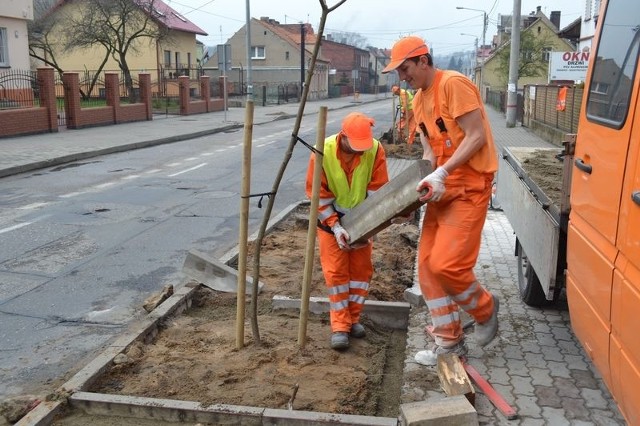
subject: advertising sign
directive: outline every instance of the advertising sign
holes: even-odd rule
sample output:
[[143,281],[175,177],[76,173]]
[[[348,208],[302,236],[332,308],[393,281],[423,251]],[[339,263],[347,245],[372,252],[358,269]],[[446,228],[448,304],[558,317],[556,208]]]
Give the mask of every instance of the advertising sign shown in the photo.
[[549,71],[549,82],[559,80],[567,80],[574,81],[579,80],[584,81],[586,77],[590,54],[589,52],[550,52]]

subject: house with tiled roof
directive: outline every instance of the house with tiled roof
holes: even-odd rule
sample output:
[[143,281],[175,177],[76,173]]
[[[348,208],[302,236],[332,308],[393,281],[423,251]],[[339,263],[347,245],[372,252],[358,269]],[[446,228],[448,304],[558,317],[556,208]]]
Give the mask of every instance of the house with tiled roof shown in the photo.
[[[306,79],[316,39],[313,27],[309,24],[283,24],[267,17],[250,19],[251,48],[251,78],[254,97],[258,100],[267,99],[285,102],[292,98],[298,99],[301,92],[302,84]],[[229,45],[229,56],[226,60],[227,68],[224,72],[234,94],[246,94],[247,70],[246,25],[243,25],[225,44]],[[309,100],[328,98],[328,82],[329,64],[321,49],[317,58],[309,90]],[[206,73],[214,77],[219,77],[222,73],[218,49],[204,65]]]
[[[521,44],[521,55],[539,55],[542,61],[547,64],[547,68],[537,76],[519,76],[517,87],[521,88],[527,85],[548,83],[548,65],[550,52],[559,51],[573,51],[575,48],[568,39],[562,38],[562,33],[559,28],[560,18],[560,12],[554,11],[550,20],[538,7],[536,11],[521,18],[521,40],[526,34],[544,45],[541,52],[524,52]],[[510,32],[503,32],[502,37],[502,42],[484,62],[482,81],[483,85],[483,94],[487,91],[505,91],[507,84],[507,77],[501,70],[501,52],[509,52],[511,47]],[[510,28],[506,24],[503,28]],[[510,16],[507,22],[511,22]],[[500,34],[500,26],[498,28]]]
[[0,2],[0,71],[11,69],[25,70],[29,68],[28,42],[27,29],[27,22],[33,19],[33,5],[32,0],[16,0],[8,2]]
[[[198,48],[196,35],[208,35],[202,29],[161,0],[134,0],[134,4],[138,4],[142,13],[150,18],[148,22],[159,27],[169,35],[163,40],[151,39],[147,37],[137,39],[129,51],[126,60],[133,75],[142,72],[152,72],[152,80],[175,79],[181,75],[190,75],[194,78],[197,77],[199,54],[202,55],[202,48]],[[47,16],[55,21],[49,33],[57,63],[65,72],[97,70],[105,57],[105,47],[99,46],[66,50],[63,45],[67,29],[66,22],[82,15],[87,2],[80,0],[58,0]],[[113,58],[109,57],[104,67],[104,71],[119,71],[118,64]]]
[[372,93],[370,74],[372,70],[370,68],[370,52],[366,50],[326,38],[322,40],[322,50],[323,54],[329,61],[330,67],[329,82],[332,92],[329,96],[334,97],[342,95],[351,94],[355,92],[366,93]]

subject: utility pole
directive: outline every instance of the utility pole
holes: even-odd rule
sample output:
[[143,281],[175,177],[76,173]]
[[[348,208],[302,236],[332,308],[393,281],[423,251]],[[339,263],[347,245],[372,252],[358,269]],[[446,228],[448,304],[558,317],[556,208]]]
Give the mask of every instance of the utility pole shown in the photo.
[[305,28],[304,23],[300,22],[300,32],[301,40],[300,44],[301,48],[301,72],[300,79],[301,83],[300,88],[300,94],[301,96],[304,89],[305,75]]
[[474,37],[475,41],[474,42],[474,46],[473,57],[469,59],[469,62],[473,61],[474,62],[470,65],[470,69],[468,73],[471,78],[472,76],[472,81],[477,85],[480,91],[479,82],[475,72],[480,65],[480,55],[479,57],[480,52],[478,48],[478,38],[476,35],[465,33],[460,33],[460,35],[464,35]]
[[483,31],[482,38],[481,57],[480,74],[479,81],[480,79],[479,85],[481,94],[481,98],[484,102],[485,98],[484,94],[485,92],[483,85],[484,81],[483,76],[484,78],[484,65],[485,57],[484,50],[485,52],[486,34],[488,21],[487,14],[484,10],[483,12]]
[[475,80],[477,80],[476,75],[476,70],[480,65],[478,45],[478,39],[479,38],[475,37],[474,48],[475,46],[474,55],[473,78],[474,81],[477,85],[479,82]]
[[246,35],[247,57],[247,101],[253,101],[252,71],[252,56],[251,33],[250,28],[251,28],[250,5],[250,0],[246,0]]
[[518,67],[520,54],[520,32],[521,10],[521,0],[513,0],[513,5],[512,24],[509,69],[509,81],[507,89],[506,116],[506,127],[511,128],[515,127],[516,122],[517,104],[517,85],[519,77]]
[[485,59],[484,55],[486,39],[486,35],[488,20],[487,12],[481,9],[468,8],[468,7],[457,6],[456,9],[461,10],[468,10],[482,12],[483,14],[483,22],[482,45],[480,51],[481,56],[480,59],[481,60],[480,67],[480,72],[478,86],[480,91],[481,97],[483,101],[485,100],[483,84],[483,77],[484,59]]

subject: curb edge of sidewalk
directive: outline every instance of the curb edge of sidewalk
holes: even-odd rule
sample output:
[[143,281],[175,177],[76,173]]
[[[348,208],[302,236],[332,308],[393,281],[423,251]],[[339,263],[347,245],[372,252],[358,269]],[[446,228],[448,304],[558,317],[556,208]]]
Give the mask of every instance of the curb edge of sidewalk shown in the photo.
[[[0,170],[0,178],[11,176],[32,171],[65,164],[71,162],[108,154],[124,152],[137,149],[182,141],[236,129],[244,127],[244,123],[238,123],[214,128],[192,133],[187,133],[164,138],[154,139],[89,151],[79,152],[21,165],[9,167]],[[254,122],[254,125],[266,124],[270,122],[294,118],[298,115],[296,114],[283,114],[261,122]],[[379,99],[362,102],[364,101],[355,102],[330,109],[334,110],[352,107],[365,103],[371,103],[379,100]]]

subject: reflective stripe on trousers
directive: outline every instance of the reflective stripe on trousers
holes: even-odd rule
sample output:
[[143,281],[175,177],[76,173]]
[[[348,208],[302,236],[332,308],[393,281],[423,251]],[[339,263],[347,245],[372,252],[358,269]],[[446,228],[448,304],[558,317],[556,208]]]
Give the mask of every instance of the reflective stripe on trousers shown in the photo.
[[330,301],[331,332],[349,332],[352,324],[360,321],[360,317],[369,289],[369,283],[373,273],[373,269],[371,257],[372,253],[372,244],[360,249],[349,251],[340,250],[333,235],[322,230],[318,230],[318,236],[320,260]]
[[476,263],[480,247],[481,235],[491,194],[492,178],[475,175],[455,182],[446,181],[446,191],[442,199],[438,202],[428,204],[422,228],[418,253],[418,276],[422,293],[427,303],[433,322],[433,334],[438,345],[451,346],[461,340],[463,336],[459,313],[459,307],[463,309],[478,322],[486,322],[493,311],[493,301],[490,293],[477,282],[473,269]]

